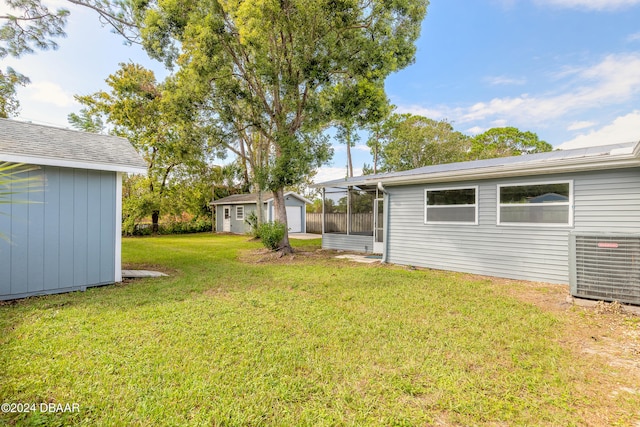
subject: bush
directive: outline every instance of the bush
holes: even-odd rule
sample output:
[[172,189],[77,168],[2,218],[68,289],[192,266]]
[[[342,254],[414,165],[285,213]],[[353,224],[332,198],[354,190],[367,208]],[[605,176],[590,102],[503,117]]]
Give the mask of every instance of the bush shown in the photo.
[[277,221],[275,222],[269,222],[261,224],[258,228],[258,234],[264,246],[269,249],[274,251],[279,249],[279,244],[282,240],[286,231],[285,225]]
[[212,231],[212,224],[210,220],[206,219],[199,219],[186,222],[172,222],[159,225],[159,234],[182,234],[203,232]]
[[251,211],[250,213],[245,220],[245,221],[250,227],[250,229],[249,234],[255,238],[260,238],[259,234],[258,221],[257,215],[255,211]]
[[[211,220],[204,218],[206,219],[199,219],[186,222],[176,222],[160,223],[158,229],[158,234],[166,235],[171,234],[181,234],[205,232],[212,231],[212,225]],[[133,224],[127,220],[123,225],[123,236],[147,236],[152,234],[152,225],[149,223],[145,223]]]

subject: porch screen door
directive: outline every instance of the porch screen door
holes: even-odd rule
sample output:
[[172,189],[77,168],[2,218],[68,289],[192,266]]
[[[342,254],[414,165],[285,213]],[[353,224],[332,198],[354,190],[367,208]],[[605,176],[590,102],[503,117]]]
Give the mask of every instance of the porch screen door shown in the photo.
[[380,254],[383,252],[384,240],[384,202],[382,198],[374,199],[374,237],[373,252]]

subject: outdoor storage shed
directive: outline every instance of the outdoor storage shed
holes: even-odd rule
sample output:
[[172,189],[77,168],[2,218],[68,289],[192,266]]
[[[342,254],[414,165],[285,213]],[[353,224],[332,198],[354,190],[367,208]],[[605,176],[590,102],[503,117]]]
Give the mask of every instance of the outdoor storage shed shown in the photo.
[[0,221],[0,301],[36,295],[66,292],[121,281],[121,223],[122,173],[146,173],[146,165],[128,141],[117,137],[80,132],[4,119],[0,119],[0,162],[20,163],[30,170],[20,175],[32,178],[30,189],[13,186],[1,188]]
[[[640,248],[640,218],[640,144],[629,143],[493,159],[428,166],[412,170],[344,179],[322,183],[324,201],[323,248],[381,253],[384,262],[502,277],[556,283],[571,283],[574,295],[603,299],[640,303]],[[614,276],[624,287],[612,285]]]
[[[257,194],[240,194],[238,195],[233,195],[213,201],[212,204],[216,210],[216,225],[215,230],[219,232],[229,232],[239,234],[250,232],[250,227],[245,220],[251,212],[255,212],[257,205]],[[306,232],[306,204],[311,202],[298,194],[293,192],[288,192],[284,194],[289,232],[294,233],[302,233]],[[272,193],[263,193],[263,217],[265,221],[274,221],[275,218]]]

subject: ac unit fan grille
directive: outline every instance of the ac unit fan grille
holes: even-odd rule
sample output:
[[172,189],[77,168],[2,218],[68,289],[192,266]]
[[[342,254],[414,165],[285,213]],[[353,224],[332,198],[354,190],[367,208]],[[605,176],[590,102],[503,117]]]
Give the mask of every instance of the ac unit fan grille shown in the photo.
[[640,236],[587,235],[574,235],[574,272],[575,283],[572,283],[572,292],[573,296],[610,301],[616,301],[634,304],[640,304]]

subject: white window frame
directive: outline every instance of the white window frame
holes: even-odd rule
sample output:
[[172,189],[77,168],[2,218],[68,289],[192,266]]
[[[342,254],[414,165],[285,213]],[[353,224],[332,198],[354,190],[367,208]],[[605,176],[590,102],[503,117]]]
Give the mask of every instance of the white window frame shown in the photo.
[[[477,186],[466,186],[444,187],[428,188],[424,190],[424,198],[423,202],[424,210],[424,224],[433,225],[478,225],[478,216],[479,194],[479,187]],[[428,200],[428,192],[450,190],[467,190],[469,189],[473,189],[475,193],[475,202],[473,205],[469,204],[447,205],[438,205],[430,206],[427,204]],[[474,207],[475,209],[474,221],[428,221],[428,209],[436,209],[444,207]]]
[[[574,186],[573,180],[559,180],[557,181],[547,181],[517,182],[496,185],[496,199],[497,203],[496,220],[497,225],[511,227],[525,226],[530,227],[542,227],[565,228],[574,227]],[[500,188],[507,187],[541,185],[553,185],[556,184],[569,184],[569,200],[566,202],[552,202],[540,204],[546,206],[568,206],[568,223],[534,223],[512,222],[501,222],[501,207],[518,206],[523,206],[523,204],[507,203],[501,203],[500,196]],[[537,204],[530,204],[526,206],[534,206]]]
[[244,206],[240,205],[236,206],[236,220],[244,220]]

